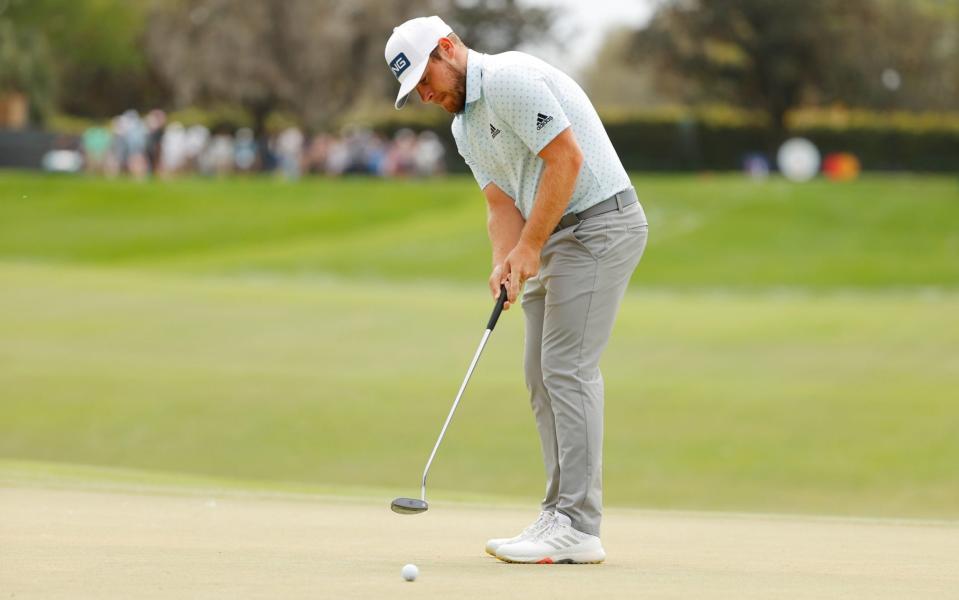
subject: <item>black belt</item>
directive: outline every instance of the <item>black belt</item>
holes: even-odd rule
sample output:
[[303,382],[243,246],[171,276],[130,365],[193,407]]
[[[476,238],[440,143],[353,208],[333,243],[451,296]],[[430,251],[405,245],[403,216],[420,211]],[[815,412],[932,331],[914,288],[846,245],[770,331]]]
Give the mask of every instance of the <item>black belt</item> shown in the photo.
[[578,213],[568,213],[562,217],[553,232],[554,234],[564,229],[574,226],[587,219],[613,211],[620,211],[638,201],[638,197],[634,188],[628,188],[603,201],[600,202]]

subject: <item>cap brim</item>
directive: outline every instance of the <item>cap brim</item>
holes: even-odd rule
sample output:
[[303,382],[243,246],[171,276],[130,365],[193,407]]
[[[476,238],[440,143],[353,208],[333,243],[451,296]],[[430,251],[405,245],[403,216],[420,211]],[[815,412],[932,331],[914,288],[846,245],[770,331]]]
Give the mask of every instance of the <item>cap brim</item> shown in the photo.
[[422,62],[421,66],[414,68],[407,76],[401,84],[394,107],[399,110],[405,106],[409,96],[414,90],[420,81],[430,60],[428,60]]

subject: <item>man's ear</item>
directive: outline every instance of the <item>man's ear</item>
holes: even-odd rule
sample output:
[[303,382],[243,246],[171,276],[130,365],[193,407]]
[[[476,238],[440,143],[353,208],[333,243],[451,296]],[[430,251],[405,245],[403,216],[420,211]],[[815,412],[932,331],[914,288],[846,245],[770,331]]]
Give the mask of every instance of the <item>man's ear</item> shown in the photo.
[[447,59],[452,60],[455,56],[455,47],[452,41],[448,37],[444,37],[439,39],[439,46],[441,51],[441,55]]

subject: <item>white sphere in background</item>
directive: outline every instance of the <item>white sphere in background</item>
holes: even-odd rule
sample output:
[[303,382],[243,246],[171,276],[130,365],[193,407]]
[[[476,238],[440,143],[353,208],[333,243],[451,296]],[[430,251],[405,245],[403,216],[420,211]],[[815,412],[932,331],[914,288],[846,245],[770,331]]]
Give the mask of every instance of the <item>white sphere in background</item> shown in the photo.
[[891,91],[896,91],[902,86],[902,79],[900,74],[896,69],[890,68],[883,69],[881,76],[881,81],[886,88]]
[[803,138],[792,138],[783,143],[777,154],[777,162],[780,172],[788,179],[795,182],[803,182],[811,180],[818,173],[821,159],[819,151],[813,143]]

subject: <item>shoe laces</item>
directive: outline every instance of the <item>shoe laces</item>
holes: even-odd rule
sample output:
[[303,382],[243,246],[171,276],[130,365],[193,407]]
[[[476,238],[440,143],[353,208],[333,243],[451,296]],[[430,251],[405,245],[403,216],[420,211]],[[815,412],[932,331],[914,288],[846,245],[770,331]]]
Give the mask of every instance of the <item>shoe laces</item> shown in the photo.
[[554,517],[546,527],[541,531],[535,535],[534,539],[541,540],[551,536],[558,528],[562,527],[558,519]]
[[529,535],[539,529],[549,529],[555,520],[555,513],[546,511],[542,511],[537,520],[526,528],[523,532],[524,535]]

